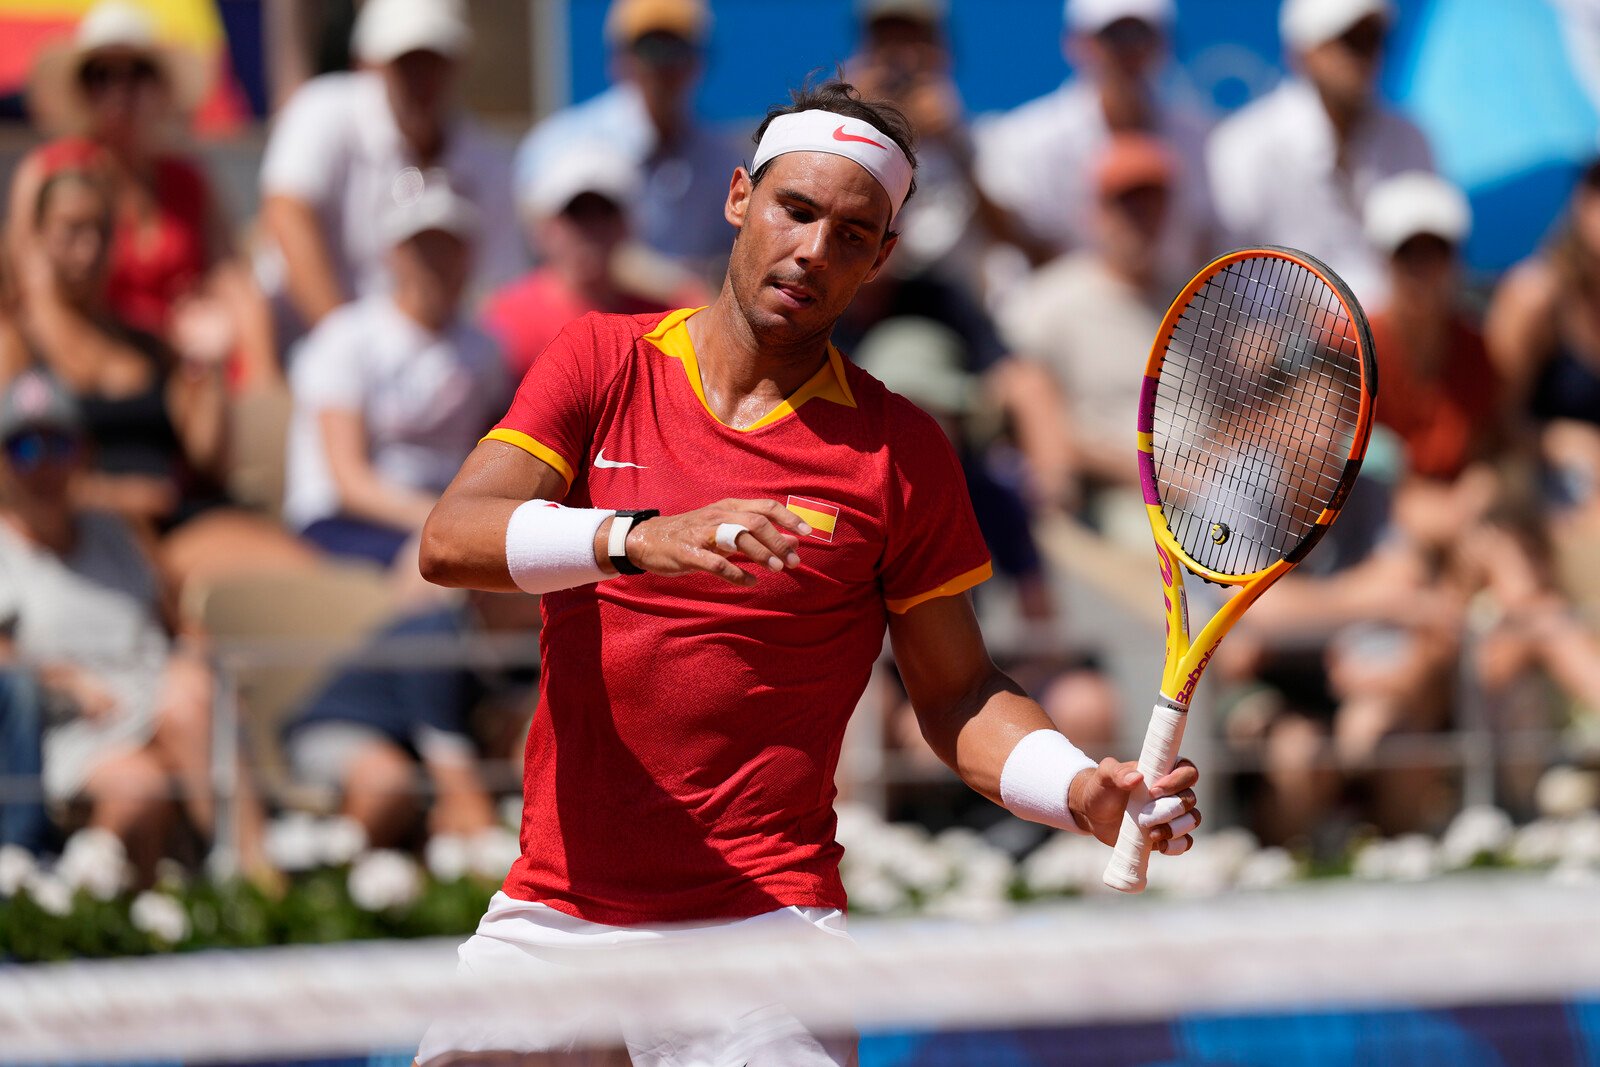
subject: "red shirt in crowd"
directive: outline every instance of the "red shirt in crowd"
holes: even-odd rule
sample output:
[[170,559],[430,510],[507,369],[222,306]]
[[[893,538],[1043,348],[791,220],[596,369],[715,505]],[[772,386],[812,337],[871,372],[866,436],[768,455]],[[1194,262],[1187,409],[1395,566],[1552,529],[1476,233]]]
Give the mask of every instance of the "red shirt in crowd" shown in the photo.
[[597,309],[581,297],[552,270],[540,269],[504,286],[491,295],[484,308],[483,320],[486,330],[499,342],[508,366],[518,380],[523,376],[536,358],[556,337],[566,325],[592,311],[609,311],[628,315],[661,313],[679,305],[628,293],[621,294],[618,306]]
[[833,807],[835,770],[845,728],[882,646],[887,617],[931,598],[961,593],[987,578],[991,569],[957,459],[937,423],[830,349],[828,363],[787,401],[744,430],[722,425],[705,405],[697,360],[685,323],[693,309],[661,316],[589,315],[570,325],[532,365],[506,417],[488,437],[520,446],[568,477],[567,506],[684,512],[730,497],[775,499],[796,509],[814,528],[798,547],[803,566],[777,574],[745,563],[760,579],[747,589],[711,576],[624,576],[543,597],[541,701],[527,740],[521,854],[503,886],[507,893],[590,921],[618,925],[738,918],[789,906],[844,907]]
[[[117,211],[114,221],[108,268],[107,296],[111,310],[122,322],[149,333],[164,335],[172,308],[180,298],[194,291],[210,266],[207,233],[212,197],[208,180],[196,164],[176,156],[163,156],[155,161],[152,191],[156,201],[154,218],[143,220],[130,212]],[[105,148],[86,138],[69,136],[36,149],[46,176],[67,169],[94,170],[109,164]]]
[[1375,421],[1392,429],[1405,442],[1410,471],[1426,477],[1452,479],[1483,452],[1497,428],[1499,380],[1479,333],[1459,318],[1452,322],[1445,347],[1447,363],[1436,377],[1418,374],[1414,355],[1406,348],[1386,311],[1371,317],[1379,384]]

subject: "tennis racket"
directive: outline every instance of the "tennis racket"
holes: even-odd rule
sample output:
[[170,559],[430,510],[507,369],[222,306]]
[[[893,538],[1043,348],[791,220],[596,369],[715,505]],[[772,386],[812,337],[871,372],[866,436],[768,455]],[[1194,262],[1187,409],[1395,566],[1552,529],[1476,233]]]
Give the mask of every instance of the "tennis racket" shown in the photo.
[[[1160,690],[1138,764],[1145,784],[1170,772],[1176,760],[1192,696],[1221,639],[1263,592],[1305,557],[1336,517],[1354,481],[1368,442],[1377,384],[1370,326],[1351,291],[1326,265],[1299,251],[1269,246],[1232,251],[1207,264],[1178,295],[1162,320],[1148,360],[1138,413],[1138,465],[1156,546],[1166,611],[1165,662]],[[1144,889],[1150,848],[1134,817],[1151,798],[1143,783],[1131,795],[1105,883],[1122,892]],[[1182,571],[1237,590],[1191,642]]]

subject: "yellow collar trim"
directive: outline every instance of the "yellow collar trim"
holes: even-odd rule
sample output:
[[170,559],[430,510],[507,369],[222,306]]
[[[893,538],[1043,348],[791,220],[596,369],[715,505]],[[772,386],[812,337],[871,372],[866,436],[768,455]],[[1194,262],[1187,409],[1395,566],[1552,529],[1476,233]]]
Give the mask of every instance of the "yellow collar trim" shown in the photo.
[[[748,426],[727,428],[746,433],[766,427],[791,415],[808,400],[821,399],[852,408],[857,406],[847,381],[843,355],[829,342],[827,363],[794,393]],[[679,309],[671,312],[644,338],[666,355],[682,364],[690,385],[705,411],[720,425],[725,425],[711,410],[706,400],[697,357],[685,322],[692,316],[705,308]]]

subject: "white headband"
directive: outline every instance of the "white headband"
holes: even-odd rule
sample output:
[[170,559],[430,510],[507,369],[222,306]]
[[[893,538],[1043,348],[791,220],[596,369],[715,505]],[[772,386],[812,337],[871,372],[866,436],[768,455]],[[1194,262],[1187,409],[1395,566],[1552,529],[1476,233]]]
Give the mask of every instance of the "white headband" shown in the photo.
[[892,206],[891,224],[898,215],[910,189],[913,173],[912,163],[894,142],[869,123],[828,111],[811,110],[782,115],[772,120],[760,141],[751,168],[752,175],[778,155],[800,151],[833,154],[852,160],[870,173],[890,197]]

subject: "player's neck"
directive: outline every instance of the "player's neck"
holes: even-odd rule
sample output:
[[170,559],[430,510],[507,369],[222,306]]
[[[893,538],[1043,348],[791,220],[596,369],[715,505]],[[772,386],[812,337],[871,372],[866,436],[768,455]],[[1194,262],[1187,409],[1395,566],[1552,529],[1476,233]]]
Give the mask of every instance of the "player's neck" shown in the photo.
[[734,301],[727,288],[708,309],[690,318],[687,324],[697,359],[705,402],[720,422],[737,427],[754,422],[791,395],[812,378],[828,359],[827,336],[810,337],[785,345],[757,335]]

